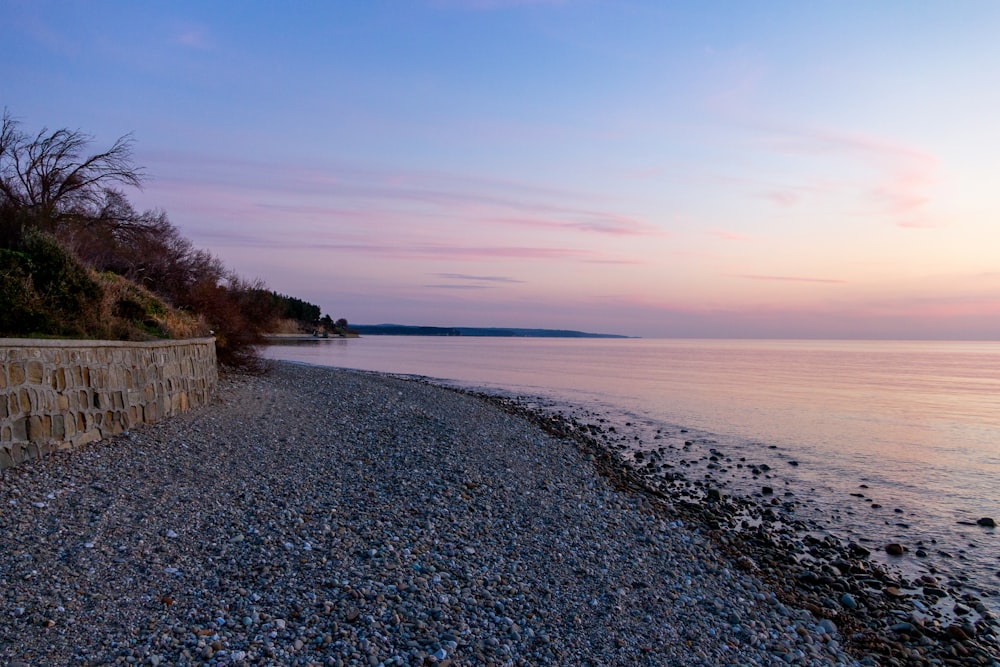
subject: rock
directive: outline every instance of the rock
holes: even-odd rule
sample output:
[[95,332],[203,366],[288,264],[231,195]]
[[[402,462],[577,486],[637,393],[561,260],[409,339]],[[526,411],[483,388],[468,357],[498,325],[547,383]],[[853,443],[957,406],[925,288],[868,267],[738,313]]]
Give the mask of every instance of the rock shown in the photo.
[[834,622],[827,618],[823,618],[817,625],[817,630],[818,630],[831,636],[835,636],[838,631],[836,626]]
[[840,599],[841,604],[845,607],[852,610],[857,608],[857,602],[853,596],[849,593],[844,593]]
[[868,557],[871,553],[868,549],[856,543],[850,543],[848,548],[851,556],[858,558],[863,558]]
[[762,489],[762,493],[765,495],[769,495],[774,493],[773,488],[769,486],[763,486]]
[[996,523],[994,519],[990,517],[984,517],[977,520],[977,524],[980,526],[994,528],[992,527],[996,527]]
[[903,546],[897,543],[889,543],[884,548],[886,553],[892,556],[902,556],[905,550]]
[[960,641],[965,641],[969,640],[968,634],[963,630],[961,626],[953,624],[947,627],[946,631],[949,636],[954,639]]

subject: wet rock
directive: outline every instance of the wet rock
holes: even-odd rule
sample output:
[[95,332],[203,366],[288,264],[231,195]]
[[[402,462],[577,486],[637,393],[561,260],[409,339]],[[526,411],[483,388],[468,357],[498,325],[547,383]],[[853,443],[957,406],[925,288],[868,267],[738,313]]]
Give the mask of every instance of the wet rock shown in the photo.
[[977,525],[985,527],[992,527],[990,528],[996,527],[996,523],[994,519],[990,517],[984,517],[977,520]]
[[865,558],[870,556],[871,552],[864,547],[856,543],[850,543],[848,548],[851,556],[858,558]]
[[886,553],[892,556],[902,556],[906,550],[903,546],[897,543],[889,543],[884,548]]

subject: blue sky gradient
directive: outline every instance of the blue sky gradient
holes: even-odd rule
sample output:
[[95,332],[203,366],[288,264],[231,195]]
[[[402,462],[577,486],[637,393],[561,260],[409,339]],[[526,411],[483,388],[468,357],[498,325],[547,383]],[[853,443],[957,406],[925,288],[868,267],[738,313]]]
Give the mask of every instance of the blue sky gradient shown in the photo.
[[244,275],[321,305],[325,312],[354,322],[571,328],[648,336],[1000,338],[1000,207],[994,183],[1000,160],[1000,5],[992,2],[733,2],[445,0],[375,2],[62,2],[0,0],[0,101],[31,130],[44,126],[82,128],[103,144],[134,131],[137,161],[147,167],[151,180],[131,197],[143,208],[163,208],[184,233]]

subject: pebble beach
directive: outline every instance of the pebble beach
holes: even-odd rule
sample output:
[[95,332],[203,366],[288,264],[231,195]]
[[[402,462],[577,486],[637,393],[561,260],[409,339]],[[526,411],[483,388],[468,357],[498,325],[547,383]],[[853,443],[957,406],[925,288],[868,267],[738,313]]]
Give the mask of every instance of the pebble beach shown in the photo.
[[485,397],[386,375],[275,362],[266,375],[225,375],[213,404],[143,429],[0,472],[0,662],[7,665],[452,665],[998,665],[991,625],[919,631],[914,620],[874,606],[862,617],[822,608],[784,591],[777,568],[739,562],[748,554],[700,513],[644,486],[593,439],[581,437],[564,421],[545,428],[547,418]]

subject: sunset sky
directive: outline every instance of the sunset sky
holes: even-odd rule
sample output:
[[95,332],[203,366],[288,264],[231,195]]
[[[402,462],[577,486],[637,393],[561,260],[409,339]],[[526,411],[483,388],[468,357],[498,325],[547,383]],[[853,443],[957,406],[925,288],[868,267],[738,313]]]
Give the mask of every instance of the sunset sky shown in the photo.
[[130,195],[139,208],[163,208],[184,234],[248,278],[263,278],[271,288],[319,304],[325,313],[359,323],[568,328],[646,336],[1000,339],[1000,3],[992,1],[670,2],[663,0],[346,0],[331,2],[182,2],[0,0],[0,102],[32,133],[44,126],[78,128],[95,135],[97,148],[133,131],[136,158],[150,176],[143,190]]

